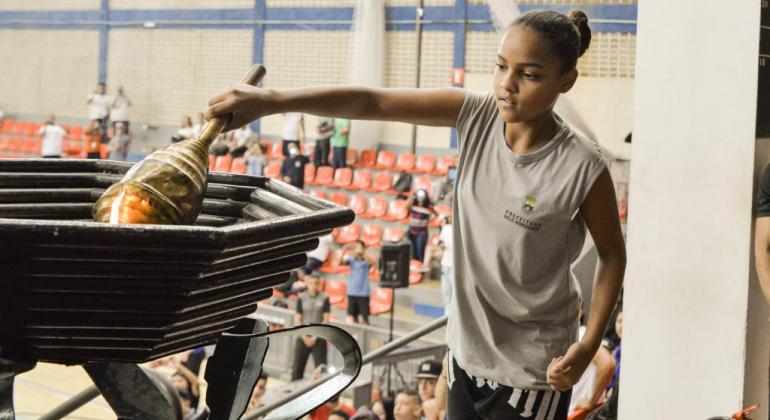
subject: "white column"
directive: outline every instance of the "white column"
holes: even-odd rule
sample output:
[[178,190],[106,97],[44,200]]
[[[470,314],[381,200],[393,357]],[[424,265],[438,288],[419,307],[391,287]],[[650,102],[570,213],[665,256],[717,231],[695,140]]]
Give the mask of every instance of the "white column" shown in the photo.
[[759,297],[752,262],[752,208],[754,188],[756,96],[760,6],[758,1],[671,0],[645,0],[639,2],[634,126],[630,183],[628,248],[629,260],[626,281],[620,404],[620,419],[701,419],[731,413],[746,405],[761,401],[764,409],[756,418],[767,418],[768,334],[767,308]]

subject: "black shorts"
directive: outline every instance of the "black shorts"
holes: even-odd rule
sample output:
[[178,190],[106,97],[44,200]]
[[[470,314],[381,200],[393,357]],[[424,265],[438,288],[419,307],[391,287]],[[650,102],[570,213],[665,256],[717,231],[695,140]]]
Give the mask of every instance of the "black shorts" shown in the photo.
[[449,387],[447,412],[449,420],[474,420],[478,419],[489,420],[505,419],[514,420],[564,420],[568,419],[568,413],[571,391],[563,392],[539,389],[516,389],[480,378],[468,375],[455,361],[450,352],[450,365],[447,381]]
[[364,317],[368,317],[370,313],[369,306],[370,301],[370,297],[348,296],[348,305],[347,314],[354,317],[360,315]]

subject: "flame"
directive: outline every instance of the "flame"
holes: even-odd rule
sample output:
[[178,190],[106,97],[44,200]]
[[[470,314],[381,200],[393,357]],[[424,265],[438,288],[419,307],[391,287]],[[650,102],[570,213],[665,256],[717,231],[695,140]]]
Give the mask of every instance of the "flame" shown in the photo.
[[125,194],[125,190],[117,196],[113,202],[111,207],[111,211],[109,220],[109,224],[118,224],[119,222],[120,211],[121,205]]

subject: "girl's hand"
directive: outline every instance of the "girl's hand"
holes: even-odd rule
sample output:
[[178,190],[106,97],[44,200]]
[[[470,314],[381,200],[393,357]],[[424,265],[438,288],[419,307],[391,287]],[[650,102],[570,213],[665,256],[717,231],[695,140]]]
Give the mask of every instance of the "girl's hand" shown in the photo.
[[208,103],[209,107],[205,113],[206,121],[214,117],[232,114],[232,118],[223,131],[228,131],[239,128],[255,120],[271,113],[267,108],[268,103],[273,91],[266,89],[259,88],[248,85],[240,85],[232,87],[210,99]]
[[547,381],[552,389],[563,392],[569,390],[573,385],[577,383],[588,365],[592,360],[595,352],[591,352],[585,344],[578,342],[570,346],[565,355],[553,359],[549,365],[547,371]]

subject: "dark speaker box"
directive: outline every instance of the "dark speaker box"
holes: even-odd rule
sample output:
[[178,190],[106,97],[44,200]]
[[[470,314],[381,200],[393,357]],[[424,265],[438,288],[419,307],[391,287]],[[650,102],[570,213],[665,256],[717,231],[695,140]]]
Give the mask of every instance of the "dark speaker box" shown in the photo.
[[398,242],[382,242],[380,261],[380,287],[393,288],[405,288],[409,286],[409,273],[411,253],[411,244],[408,240]]

